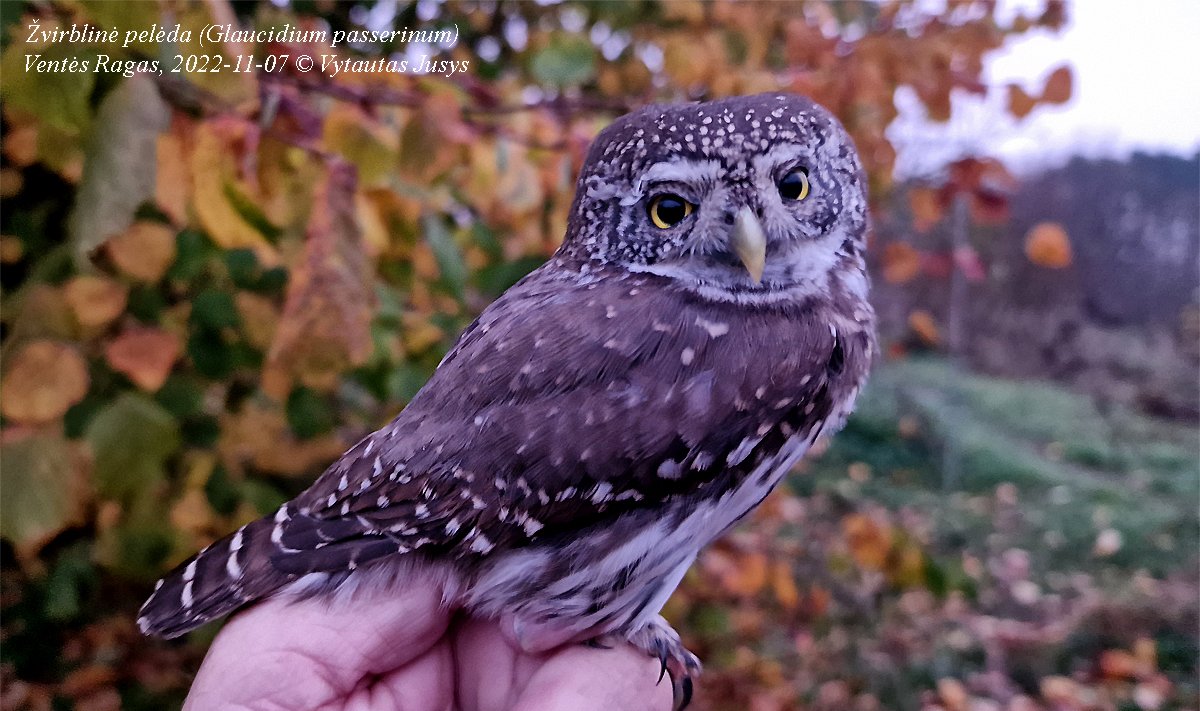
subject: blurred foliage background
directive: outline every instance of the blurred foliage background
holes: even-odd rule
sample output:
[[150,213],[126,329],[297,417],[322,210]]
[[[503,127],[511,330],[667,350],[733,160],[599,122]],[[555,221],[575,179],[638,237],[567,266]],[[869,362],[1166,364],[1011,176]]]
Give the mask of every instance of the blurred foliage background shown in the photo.
[[[486,304],[556,249],[587,142],[612,118],[643,103],[779,90],[802,92],[834,110],[853,135],[869,172],[876,219],[872,255],[886,356],[848,429],[810,458],[748,523],[705,553],[665,610],[706,664],[696,708],[1005,711],[1197,708],[1197,407],[1196,200],[1200,161],[1140,155],[1125,165],[1083,160],[1020,182],[991,156],[971,150],[926,175],[895,180],[897,92],[916,97],[931,123],[953,121],[953,97],[994,97],[1012,121],[1071,98],[1072,68],[1050,67],[1027,85],[987,86],[983,57],[1014,35],[1063,27],[1068,7],[1056,0],[1004,21],[992,2],[607,2],[603,3],[146,1],[4,2],[0,256],[3,297],[0,399],[1,709],[175,709],[217,626],[171,643],[140,638],[132,618],[155,578],[193,551],[294,496],[353,441],[385,422],[415,393],[455,337]],[[28,25],[198,29],[207,24],[323,30],[457,28],[453,44],[198,43],[198,38],[152,42],[28,43]],[[299,72],[298,57],[469,61],[456,74]],[[164,73],[26,73],[25,55],[162,64]],[[280,61],[276,72],[170,72],[177,52]],[[1126,199],[1099,201],[1119,171]]]

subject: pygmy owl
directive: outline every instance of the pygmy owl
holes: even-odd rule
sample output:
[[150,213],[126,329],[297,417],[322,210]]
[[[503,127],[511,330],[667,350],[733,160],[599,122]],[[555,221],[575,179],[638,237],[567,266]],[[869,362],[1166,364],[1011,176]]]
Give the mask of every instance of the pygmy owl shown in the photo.
[[864,258],[867,206],[862,169],[849,136],[829,112],[800,95],[766,94],[695,104],[649,106],[617,120],[596,138],[580,174],[564,241],[552,258],[502,295],[462,334],[423,388],[394,420],[352,447],[300,496],[206,548],[161,581],[139,614],[143,632],[171,638],[268,595],[326,595],[429,572],[449,579],[447,604],[498,623],[526,651],[620,637],[660,659],[675,683],[677,702],[686,703],[699,664],[659,612],[702,547],[758,505],[818,437],[840,428],[866,376],[875,345]]

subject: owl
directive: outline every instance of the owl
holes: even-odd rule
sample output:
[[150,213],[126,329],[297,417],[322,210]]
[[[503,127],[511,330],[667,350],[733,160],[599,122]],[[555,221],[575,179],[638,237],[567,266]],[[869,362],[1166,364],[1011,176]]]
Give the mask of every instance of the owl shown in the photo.
[[701,549],[759,504],[816,440],[841,427],[868,372],[876,342],[863,254],[868,219],[864,175],[850,138],[831,113],[802,96],[773,93],[692,104],[649,106],[614,121],[592,144],[578,180],[564,241],[553,257],[498,298],[463,332],[424,387],[389,424],[358,442],[295,499],[201,551],[157,584],[138,617],[143,632],[171,638],[264,597],[285,594],[326,595],[422,573],[446,576],[447,605],[498,622],[506,637],[532,653],[567,644],[622,639],[660,660],[673,681],[678,705],[686,704],[699,663],[659,612]]

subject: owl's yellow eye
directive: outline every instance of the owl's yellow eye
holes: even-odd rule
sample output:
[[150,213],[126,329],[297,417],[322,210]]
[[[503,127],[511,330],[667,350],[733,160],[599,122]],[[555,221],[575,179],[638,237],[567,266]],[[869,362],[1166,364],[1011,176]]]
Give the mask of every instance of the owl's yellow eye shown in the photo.
[[676,194],[663,194],[654,197],[649,204],[648,213],[654,225],[661,229],[667,229],[681,222],[692,213],[695,206]]
[[778,182],[777,186],[781,196],[786,200],[790,200],[797,201],[805,199],[809,193],[810,185],[807,170],[802,168],[791,171]]

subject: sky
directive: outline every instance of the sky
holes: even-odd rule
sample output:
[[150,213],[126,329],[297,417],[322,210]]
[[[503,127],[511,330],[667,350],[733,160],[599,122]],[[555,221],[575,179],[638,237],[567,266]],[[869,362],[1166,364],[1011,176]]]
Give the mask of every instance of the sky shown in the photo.
[[[1069,156],[1122,157],[1135,150],[1191,155],[1200,149],[1200,0],[1144,0],[1135,4],[1118,0],[1076,0],[1069,5],[1069,25],[1058,33],[1041,29],[1011,40],[988,58],[984,79],[995,88],[1016,80],[1034,95],[1039,92],[1046,75],[1065,62],[1073,66],[1075,83],[1072,100],[1062,107],[1040,107],[1023,121],[1013,122],[998,117],[997,104],[987,105],[972,97],[957,97],[951,126],[928,127],[922,120],[914,98],[898,94],[897,102],[902,114],[893,129],[902,149],[898,174],[920,174],[964,147],[1000,156],[1019,173],[1064,162]],[[1008,0],[1000,5],[1002,13],[1040,5],[1040,0]],[[1003,105],[1001,90],[993,99]]]

